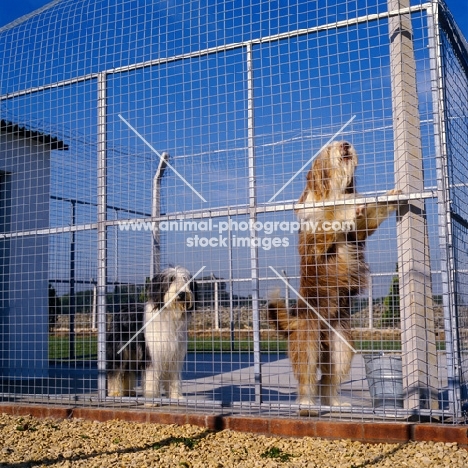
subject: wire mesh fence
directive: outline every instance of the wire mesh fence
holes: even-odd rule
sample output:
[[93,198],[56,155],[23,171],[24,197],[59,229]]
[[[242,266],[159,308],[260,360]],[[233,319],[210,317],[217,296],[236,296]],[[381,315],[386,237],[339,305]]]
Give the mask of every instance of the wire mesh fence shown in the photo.
[[323,2],[291,1],[286,6],[263,1],[235,2],[60,1],[0,31],[2,74],[0,172],[1,341],[0,368],[2,398],[23,401],[65,401],[102,407],[143,405],[252,414],[350,418],[437,418],[461,420],[466,402],[466,251],[467,217],[465,209],[468,82],[467,46],[444,4],[371,0]]

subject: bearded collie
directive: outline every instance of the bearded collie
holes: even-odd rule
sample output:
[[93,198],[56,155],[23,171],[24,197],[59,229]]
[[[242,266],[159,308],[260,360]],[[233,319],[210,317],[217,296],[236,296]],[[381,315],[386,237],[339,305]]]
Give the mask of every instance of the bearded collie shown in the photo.
[[143,393],[146,398],[159,398],[163,390],[168,398],[181,398],[181,375],[187,348],[187,329],[192,309],[195,304],[195,294],[196,284],[191,278],[190,272],[183,267],[178,266],[165,269],[154,277],[149,284],[146,292],[147,300],[146,304],[135,304],[121,309],[114,317],[111,329],[107,335],[107,364],[108,396],[134,396],[138,372],[143,371]]
[[177,399],[182,397],[181,386],[181,374],[187,350],[188,335],[187,330],[190,317],[196,301],[195,295],[196,285],[187,269],[178,266],[173,268],[168,268],[153,278],[148,291],[148,300],[145,306],[144,317],[146,345],[148,352],[148,364],[144,374],[143,385],[143,393],[146,398],[159,398],[164,390],[165,397]]
[[[307,176],[306,186],[298,202],[296,213],[302,222],[299,235],[300,273],[300,298],[295,309],[288,310],[284,301],[280,299],[270,299],[268,306],[269,319],[288,340],[288,352],[294,374],[298,382],[298,404],[316,405],[319,397],[323,405],[340,405],[338,390],[340,384],[349,372],[353,352],[350,328],[350,299],[360,293],[367,285],[368,267],[364,259],[365,241],[397,207],[397,202],[379,202],[357,205],[351,201],[359,196],[355,189],[355,171],[358,161],[356,151],[349,142],[331,142],[315,159]],[[392,189],[386,195],[394,195],[401,192]],[[327,321],[332,330],[324,324],[317,314]],[[333,225],[336,229],[324,229]]]

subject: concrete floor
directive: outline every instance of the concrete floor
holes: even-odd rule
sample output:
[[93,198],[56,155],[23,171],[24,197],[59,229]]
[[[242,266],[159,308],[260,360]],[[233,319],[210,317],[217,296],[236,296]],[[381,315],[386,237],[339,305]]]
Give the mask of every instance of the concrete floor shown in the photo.
[[[299,407],[296,403],[296,381],[293,375],[290,363],[285,353],[261,354],[261,380],[256,378],[253,354],[245,353],[211,353],[191,353],[187,355],[182,384],[184,398],[176,402],[163,399],[159,402],[165,407],[176,405],[177,410],[191,409],[249,414],[267,414],[286,415],[297,414]],[[96,363],[78,363],[72,368],[63,364],[51,365],[48,379],[26,384],[22,382],[3,384],[3,398],[32,402],[82,402],[102,407],[130,407],[144,404],[143,398],[120,398],[99,400],[97,391],[98,373]],[[338,408],[333,408],[332,412],[362,415],[375,413],[366,376],[363,355],[355,353],[349,378],[340,387],[340,396],[343,406]],[[444,353],[439,353],[439,384],[440,408],[446,408],[447,383],[446,361]],[[384,412],[400,413],[394,399],[386,399]],[[391,380],[385,383],[387,390],[393,391]],[[378,404],[383,402],[373,401]],[[383,409],[379,407],[377,412]]]

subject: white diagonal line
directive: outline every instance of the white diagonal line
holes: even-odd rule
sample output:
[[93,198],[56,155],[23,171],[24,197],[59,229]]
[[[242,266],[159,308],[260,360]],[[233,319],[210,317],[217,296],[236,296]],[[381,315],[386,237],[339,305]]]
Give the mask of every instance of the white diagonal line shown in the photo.
[[[138,137],[162,160],[164,159],[162,157],[156,149],[125,119],[119,113],[118,116]],[[186,180],[170,163],[166,161],[166,165],[188,186],[203,202],[206,202],[206,199]]]
[[143,325],[132,337],[132,338],[117,351],[117,354],[119,354],[145,329],[149,323],[150,323],[168,306],[176,299],[179,293],[183,291],[186,286],[204,270],[207,266],[204,266],[198,270],[190,279],[190,280],[185,283],[170,300],[166,302],[162,308],[157,311],[155,315],[152,316],[150,320]]
[[301,294],[284,279],[272,266],[268,266],[286,285],[290,289],[307,305],[307,307],[315,313],[319,319],[323,321],[329,329],[337,335],[355,354],[357,352],[355,348],[350,344],[348,340],[334,328],[330,325],[328,321],[321,315],[303,298]]
[[279,194],[305,169],[309,167],[312,162],[322,150],[334,140],[339,134],[343,132],[346,127],[355,119],[356,115],[354,115],[318,150],[312,157],[309,161],[304,164],[289,180],[286,184],[283,185],[281,189],[276,192],[267,202],[272,202],[277,196]]

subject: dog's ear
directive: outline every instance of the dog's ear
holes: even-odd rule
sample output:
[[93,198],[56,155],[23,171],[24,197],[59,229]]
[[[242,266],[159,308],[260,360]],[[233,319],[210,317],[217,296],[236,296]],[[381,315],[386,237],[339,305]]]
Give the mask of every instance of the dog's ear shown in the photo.
[[191,306],[188,310],[196,310],[197,306],[197,302],[199,298],[199,289],[198,284],[195,280],[191,279],[193,280],[190,283],[189,287],[192,293],[192,298],[193,298]]
[[148,299],[152,302],[159,308],[163,306],[164,302],[164,296],[168,289],[167,284],[167,275],[160,273],[156,274],[147,286],[147,290],[146,292]]
[[330,170],[324,159],[325,159],[321,153],[313,163],[311,168],[307,174],[306,179],[306,186],[297,203],[306,203],[307,201],[308,194],[311,193],[314,201],[320,201],[327,198],[331,187],[330,180]]
[[325,148],[314,162],[312,168],[309,172],[307,177],[309,189],[313,192],[315,201],[320,201],[328,198],[331,188],[331,175],[329,148]]
[[356,192],[355,181],[355,177],[353,176],[350,181],[344,192],[346,194],[355,194]]
[[308,173],[306,179],[306,186],[297,203],[306,203],[309,193],[311,193],[313,201],[321,201],[328,198],[331,187],[331,183],[330,179],[331,175],[329,160],[328,148],[325,148],[313,163],[311,168]]
[[312,170],[310,170],[307,176],[307,181],[306,186],[299,199],[297,203],[306,203],[308,194],[309,192],[309,175],[311,171]]

